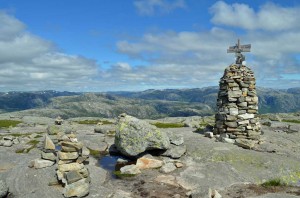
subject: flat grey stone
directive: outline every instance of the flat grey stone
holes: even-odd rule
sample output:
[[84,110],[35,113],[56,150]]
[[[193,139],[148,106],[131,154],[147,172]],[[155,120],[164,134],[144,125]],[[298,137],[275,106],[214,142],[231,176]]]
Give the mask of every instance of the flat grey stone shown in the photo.
[[169,149],[167,150],[163,153],[160,155],[170,157],[176,159],[180,158],[181,156],[185,154],[186,150],[186,146],[185,145],[181,145],[179,146],[173,145],[171,144]]

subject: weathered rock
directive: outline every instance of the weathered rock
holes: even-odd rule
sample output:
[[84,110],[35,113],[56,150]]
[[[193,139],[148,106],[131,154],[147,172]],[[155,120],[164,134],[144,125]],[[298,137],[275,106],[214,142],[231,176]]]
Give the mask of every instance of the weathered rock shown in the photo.
[[107,133],[115,131],[115,126],[113,125],[99,125],[97,124],[94,129],[94,132],[97,133],[107,134]]
[[160,168],[160,172],[165,173],[169,173],[175,170],[176,170],[176,166],[172,163],[167,163],[165,164]]
[[243,148],[247,149],[251,149],[255,146],[255,142],[251,140],[243,139],[236,139],[235,144]]
[[6,183],[2,180],[0,180],[0,198],[5,198],[9,191],[9,189]]
[[62,160],[73,160],[78,158],[79,156],[80,155],[76,152],[65,152],[59,151],[58,154],[58,158]]
[[81,155],[84,156],[89,156],[90,154],[90,150],[86,147],[85,146],[82,148],[82,152]]
[[14,143],[10,140],[0,140],[0,145],[7,147],[11,147],[13,144]]
[[70,171],[66,173],[65,172],[65,177],[67,181],[67,184],[70,184],[80,180],[84,178],[78,171]]
[[82,149],[83,148],[83,144],[78,142],[73,142],[63,141],[62,143],[61,141],[61,146],[65,148],[66,150],[67,148],[70,149],[69,151],[65,150],[67,152],[78,151]]
[[51,125],[47,127],[47,133],[50,135],[55,135],[59,133],[60,131],[61,133],[61,130],[59,126],[55,125]]
[[4,135],[3,140],[8,140],[12,141],[14,138],[13,136],[5,136]]
[[285,131],[289,133],[293,133],[300,132],[300,125],[299,124],[295,124],[293,125],[289,125],[288,129]]
[[55,162],[49,160],[39,159],[34,159],[36,160],[32,160],[29,165],[30,168],[33,168],[38,169],[48,167],[54,165]]
[[222,142],[234,144],[235,142],[235,140],[233,139],[228,138],[224,137],[222,137],[221,140]]
[[46,133],[44,140],[44,149],[49,150],[55,150],[55,145],[48,135]]
[[137,165],[129,165],[122,167],[120,170],[122,174],[134,174],[134,175],[136,174],[140,174],[141,172]]
[[160,175],[156,177],[155,180],[157,182],[166,184],[171,185],[177,187],[179,186],[177,182],[176,183],[176,178],[172,175]]
[[180,158],[181,156],[185,154],[186,150],[186,146],[184,145],[176,146],[171,144],[169,149],[167,150],[163,153],[160,155],[170,157],[176,159]]
[[164,150],[169,148],[170,142],[168,136],[157,128],[155,126],[151,125],[145,121],[140,120],[134,117],[127,115],[121,115],[118,120],[117,129],[115,136],[115,144],[118,150],[123,154],[127,156],[136,156],[141,153],[147,150],[160,149]]
[[89,183],[87,179],[82,179],[78,181],[65,186],[64,190],[63,191],[63,195],[66,197],[83,197],[89,194]]
[[74,171],[79,170],[85,167],[84,166],[83,164],[75,163],[69,163],[67,164],[62,164],[58,165],[58,170],[62,172],[70,171]]
[[177,145],[181,145],[185,142],[184,141],[183,137],[172,133],[169,133],[167,134],[169,138],[171,144]]
[[55,161],[56,161],[56,155],[55,154],[51,152],[47,153],[46,152],[42,152],[41,154],[41,158],[46,160]]
[[154,157],[148,154],[149,155],[146,155],[142,157],[137,160],[136,165],[139,169],[149,169],[158,168],[162,166],[163,164],[164,163],[160,160],[155,159]]
[[205,132],[204,135],[206,137],[213,138],[214,136],[213,132]]
[[57,125],[61,125],[63,123],[63,119],[59,116],[55,119],[55,124]]

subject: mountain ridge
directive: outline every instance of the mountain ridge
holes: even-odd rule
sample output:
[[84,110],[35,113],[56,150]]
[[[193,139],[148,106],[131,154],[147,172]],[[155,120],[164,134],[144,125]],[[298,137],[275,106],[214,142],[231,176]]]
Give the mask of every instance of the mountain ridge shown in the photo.
[[[194,116],[199,115],[201,116],[214,114],[216,107],[216,101],[219,87],[210,87],[187,89],[171,89],[157,90],[151,89],[143,91],[133,92],[128,91],[122,92],[108,92],[94,93],[45,91],[31,92],[14,92],[0,93],[0,113],[6,113],[24,115],[39,115],[49,117],[54,117],[60,115],[64,117],[76,117],[80,116],[103,117],[115,117],[119,114],[124,112],[140,118],[154,118],[186,116]],[[259,100],[259,107],[260,113],[283,113],[300,111],[300,88],[292,88],[284,90],[258,87],[257,89]]]

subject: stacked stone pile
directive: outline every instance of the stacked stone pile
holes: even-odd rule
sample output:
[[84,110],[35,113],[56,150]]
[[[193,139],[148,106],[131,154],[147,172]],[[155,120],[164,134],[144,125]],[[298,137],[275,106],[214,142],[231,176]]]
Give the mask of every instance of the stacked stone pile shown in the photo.
[[56,171],[57,177],[60,182],[64,184],[64,188],[63,193],[65,197],[81,197],[86,196],[89,192],[89,185],[90,181],[89,172],[85,165],[89,157],[90,152],[82,143],[78,142],[76,136],[73,134],[67,134],[68,139],[65,138],[61,143],[60,141],[61,149],[58,153],[58,170]]
[[255,83],[256,85],[254,74],[249,68],[243,65],[233,64],[227,67],[224,72],[224,76],[220,80],[220,89],[218,94],[217,107],[216,122],[214,130],[214,134],[225,134],[224,137],[232,139],[238,139],[251,140],[255,141],[260,139],[261,129],[258,116],[258,98],[256,92]]
[[49,137],[47,134],[45,136],[43,149],[41,155],[41,159],[36,159],[31,161],[29,165],[29,167],[38,169],[48,167],[54,165],[56,161],[56,157],[55,146],[53,142]]

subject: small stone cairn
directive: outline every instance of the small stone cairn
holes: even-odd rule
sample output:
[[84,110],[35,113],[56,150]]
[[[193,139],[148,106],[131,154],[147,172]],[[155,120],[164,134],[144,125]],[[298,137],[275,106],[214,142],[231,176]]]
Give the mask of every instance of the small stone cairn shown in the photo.
[[90,151],[80,142],[79,142],[74,134],[67,134],[68,139],[64,138],[59,144],[61,145],[61,149],[58,153],[58,167],[56,173],[59,181],[64,184],[64,188],[63,193],[65,197],[81,197],[85,196],[89,193],[90,183],[90,179],[89,172],[85,165],[89,157]]
[[[255,144],[259,142],[261,131],[261,127],[258,116],[258,99],[255,84],[256,84],[253,71],[241,63],[245,58],[242,54],[242,60],[237,54],[237,63],[231,65],[225,69],[224,74],[220,81],[219,85],[220,89],[218,95],[217,104],[216,123],[214,129],[214,134],[219,134],[222,141],[231,142],[245,148],[251,149]],[[234,48],[230,47],[236,50],[240,53],[244,47],[238,44]]]

